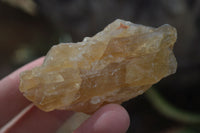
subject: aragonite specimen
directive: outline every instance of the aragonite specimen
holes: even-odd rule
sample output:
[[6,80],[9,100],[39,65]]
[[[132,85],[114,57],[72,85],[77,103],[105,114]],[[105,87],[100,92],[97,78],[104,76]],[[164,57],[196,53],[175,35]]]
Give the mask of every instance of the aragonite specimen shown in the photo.
[[31,70],[21,73],[20,90],[26,98],[33,102],[36,106],[45,111],[51,111],[55,109],[59,109],[70,110],[87,113],[92,113],[104,104],[111,103],[121,103],[143,93],[154,84],[163,78],[171,74],[175,73],[177,66],[176,60],[174,55],[172,49],[177,37],[176,29],[171,26],[166,24],[158,28],[154,28],[136,24],[118,19],[109,25],[102,31],[92,37],[86,37],[82,42],[74,43],[63,43],[53,46],[48,53],[42,66],[34,68]]

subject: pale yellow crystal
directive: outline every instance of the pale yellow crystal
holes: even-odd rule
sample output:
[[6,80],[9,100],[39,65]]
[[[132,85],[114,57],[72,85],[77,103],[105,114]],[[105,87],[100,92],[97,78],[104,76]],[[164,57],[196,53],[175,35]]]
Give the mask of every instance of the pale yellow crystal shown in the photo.
[[177,64],[172,49],[177,37],[176,29],[169,25],[164,25],[158,28],[147,27],[118,19],[109,25],[102,31],[90,38],[86,37],[82,42],[61,44],[53,46],[48,53],[42,66],[21,73],[20,91],[24,94],[25,97],[31,101],[42,110],[47,111],[51,111],[55,109],[61,109],[70,110],[87,113],[92,113],[104,104],[111,103],[121,103],[134,97],[141,94],[162,78],[174,73],[176,72]]

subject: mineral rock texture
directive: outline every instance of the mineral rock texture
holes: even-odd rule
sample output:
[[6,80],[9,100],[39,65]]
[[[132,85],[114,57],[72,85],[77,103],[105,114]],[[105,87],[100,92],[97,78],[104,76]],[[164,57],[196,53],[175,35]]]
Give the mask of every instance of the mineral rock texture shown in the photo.
[[175,73],[177,66],[176,60],[172,50],[174,44],[177,36],[176,29],[171,26],[166,24],[158,28],[147,27],[118,19],[109,25],[102,31],[92,37],[86,37],[82,42],[61,44],[52,47],[48,53],[42,66],[21,73],[20,91],[24,94],[25,97],[31,101],[42,110],[47,111],[51,111],[55,109],[61,109],[70,110],[87,113],[92,113],[104,104],[111,103],[121,103],[141,94],[162,78],[174,73]]

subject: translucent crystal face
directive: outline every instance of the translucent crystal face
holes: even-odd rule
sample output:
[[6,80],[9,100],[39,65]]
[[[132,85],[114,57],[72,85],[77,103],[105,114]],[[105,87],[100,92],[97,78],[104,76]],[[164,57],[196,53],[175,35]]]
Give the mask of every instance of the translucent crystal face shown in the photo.
[[104,104],[111,103],[121,103],[143,93],[154,84],[163,78],[171,74],[175,73],[177,65],[172,49],[176,39],[176,29],[169,25],[164,25],[158,28],[154,28],[136,24],[118,19],[106,27],[105,29],[94,36],[85,38],[82,42],[61,44],[53,46],[48,53],[42,66],[21,73],[20,91],[24,94],[25,97],[31,101],[42,110],[47,111],[51,111],[55,109],[63,109],[77,111],[79,112],[92,113]]

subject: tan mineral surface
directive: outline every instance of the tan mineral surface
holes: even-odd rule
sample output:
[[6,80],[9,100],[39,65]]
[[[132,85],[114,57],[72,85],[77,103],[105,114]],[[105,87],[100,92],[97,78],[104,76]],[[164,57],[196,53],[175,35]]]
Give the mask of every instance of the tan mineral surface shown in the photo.
[[70,110],[87,113],[92,113],[104,104],[111,103],[121,103],[143,93],[154,84],[161,80],[162,78],[174,73],[175,73],[177,66],[176,60],[172,50],[177,37],[176,29],[171,26],[166,24],[158,28],[154,28],[136,24],[118,19],[109,25],[102,31],[92,37],[86,37],[82,42],[74,43],[63,43],[53,46],[48,53],[42,66],[34,68],[31,70],[21,73],[20,90],[26,98],[33,102],[39,109],[46,111],[51,111],[55,109],[59,109]]

